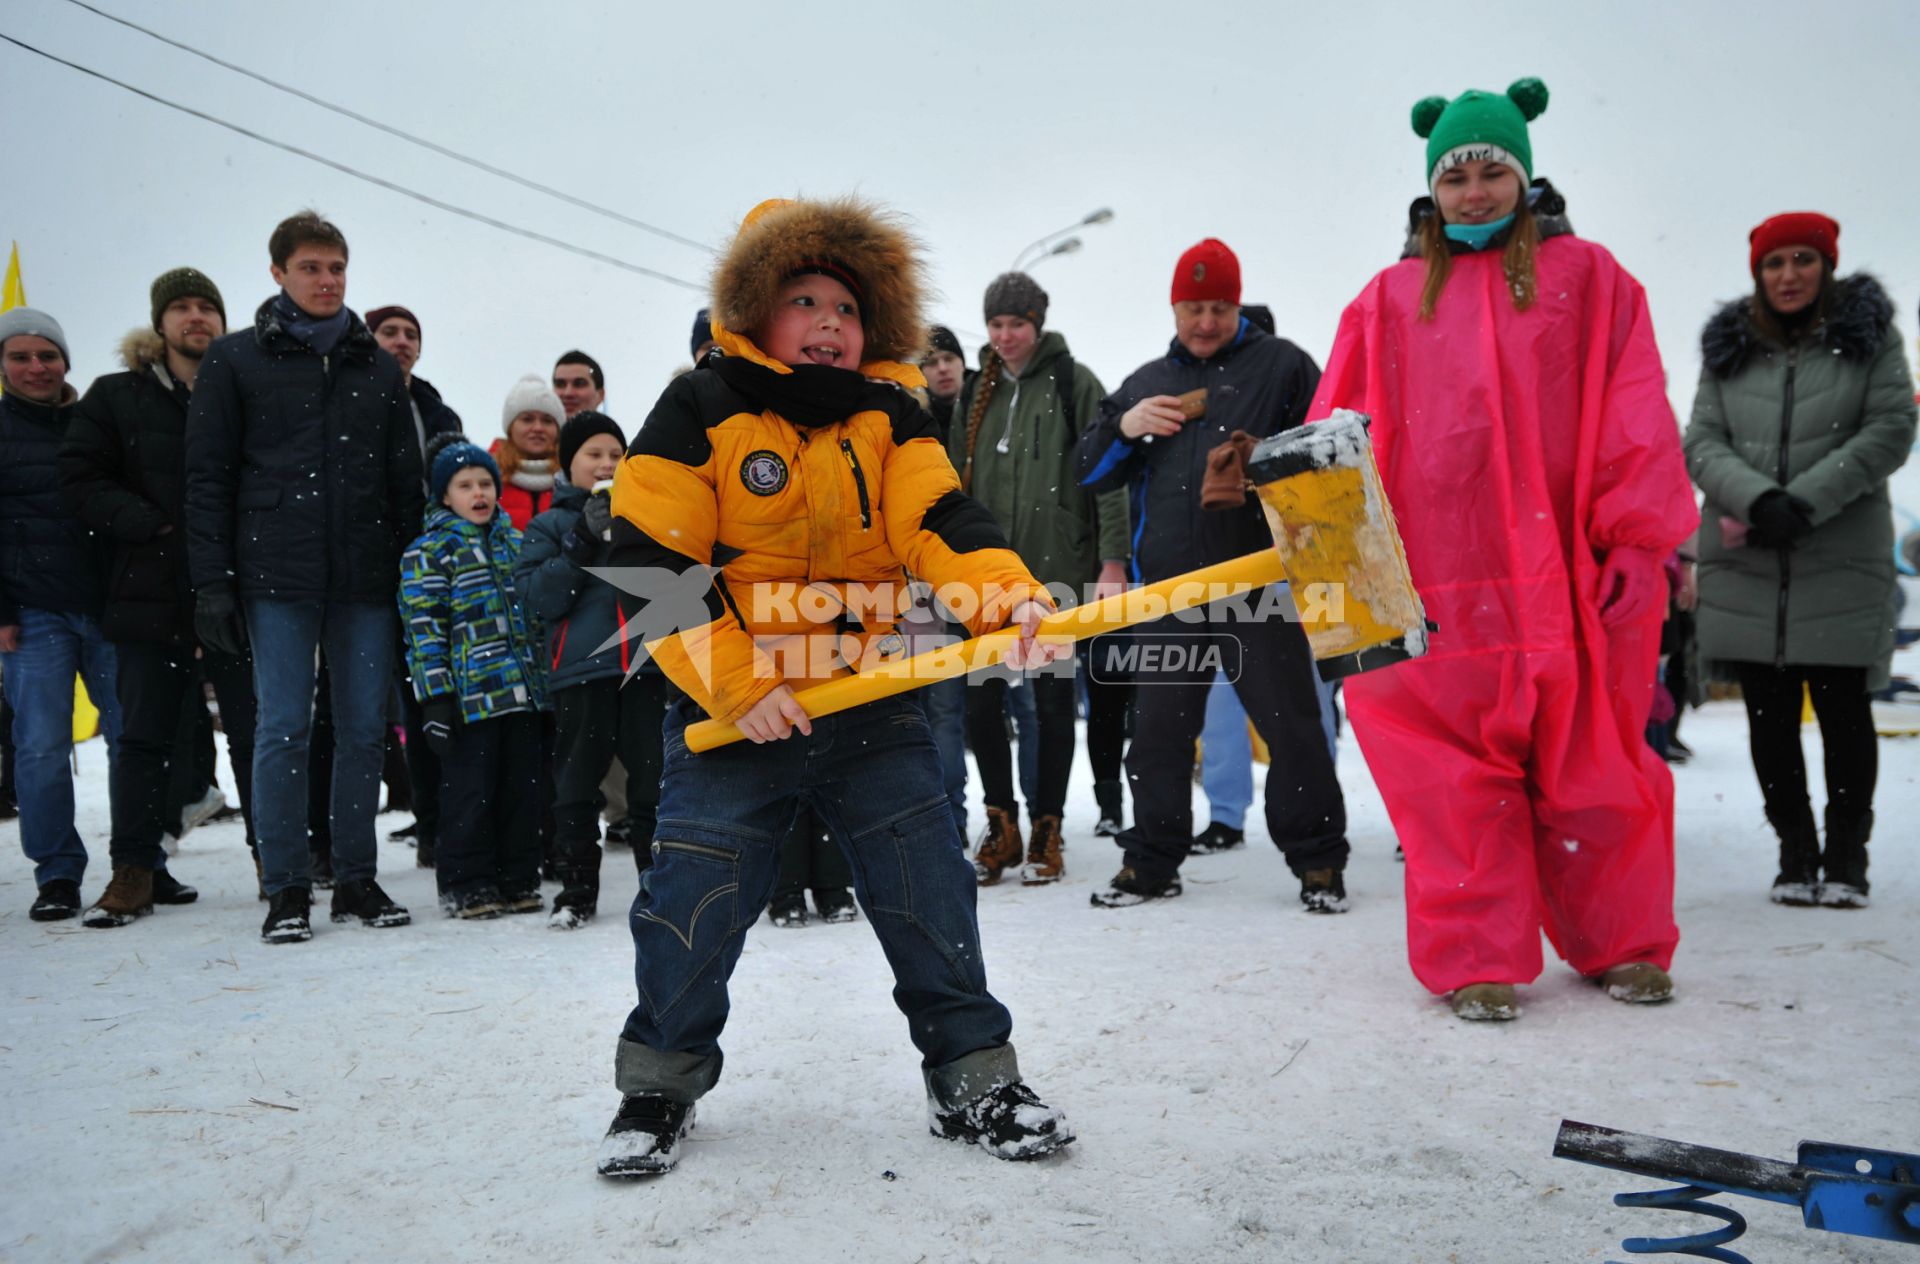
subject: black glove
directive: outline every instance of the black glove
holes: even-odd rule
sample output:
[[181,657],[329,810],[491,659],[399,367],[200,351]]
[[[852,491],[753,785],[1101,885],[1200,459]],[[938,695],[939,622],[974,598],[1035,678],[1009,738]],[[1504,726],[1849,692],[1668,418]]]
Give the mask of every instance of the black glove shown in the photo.
[[204,647],[229,656],[238,657],[247,653],[247,639],[245,627],[231,583],[209,584],[196,592],[194,623],[196,635]]
[[1750,546],[1771,549],[1793,549],[1814,530],[1811,518],[1814,508],[1811,504],[1780,489],[1765,492],[1753,502],[1748,511],[1749,531],[1747,539]]
[[444,759],[450,754],[452,732],[461,724],[459,704],[454,698],[442,696],[429,700],[422,707],[424,718],[421,728],[422,733],[435,754]]
[[582,511],[581,523],[584,531],[596,540],[604,541],[608,539],[612,521],[611,501],[610,492],[592,494],[586,502]]
[[593,565],[598,561],[603,546],[601,541],[587,534],[586,520],[583,516],[576,526],[561,538],[561,551],[567,560],[577,566]]

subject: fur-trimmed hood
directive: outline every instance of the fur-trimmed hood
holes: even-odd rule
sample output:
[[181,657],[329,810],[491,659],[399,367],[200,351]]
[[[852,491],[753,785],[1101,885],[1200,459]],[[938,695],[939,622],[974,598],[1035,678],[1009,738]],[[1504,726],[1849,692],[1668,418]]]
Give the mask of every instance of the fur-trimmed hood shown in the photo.
[[[1893,303],[1880,283],[1870,274],[1860,273],[1833,280],[1834,292],[1824,321],[1807,335],[1846,359],[1866,362],[1883,346],[1894,317]],[[1724,304],[1704,327],[1701,341],[1703,362],[1718,378],[1727,379],[1742,370],[1765,343],[1750,319],[1752,298],[1744,298]]]
[[849,197],[826,201],[771,199],[752,209],[716,267],[712,281],[712,319],[730,332],[747,338],[771,317],[783,282],[809,261],[830,260],[853,273],[865,290],[861,310],[866,362],[916,363],[927,345],[923,308],[926,286],[920,243],[908,233],[897,215],[861,199]]
[[161,336],[150,328],[143,327],[130,331],[119,343],[119,356],[126,369],[136,373],[146,371],[150,366],[164,362],[165,347]]

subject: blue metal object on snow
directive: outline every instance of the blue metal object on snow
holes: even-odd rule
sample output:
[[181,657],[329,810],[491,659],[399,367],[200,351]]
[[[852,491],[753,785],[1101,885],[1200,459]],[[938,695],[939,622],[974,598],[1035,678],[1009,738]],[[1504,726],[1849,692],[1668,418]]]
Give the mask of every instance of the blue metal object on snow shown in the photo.
[[1725,1227],[1681,1238],[1626,1238],[1622,1248],[1633,1254],[1674,1253],[1738,1264],[1750,1262],[1723,1246],[1745,1233],[1746,1221],[1738,1212],[1702,1200],[1716,1193],[1734,1194],[1799,1206],[1807,1228],[1920,1245],[1920,1155],[1817,1142],[1801,1142],[1796,1164],[1571,1121],[1562,1120],[1553,1156],[1681,1183],[1680,1188],[1615,1196],[1616,1205],[1668,1209],[1712,1216],[1726,1222]]

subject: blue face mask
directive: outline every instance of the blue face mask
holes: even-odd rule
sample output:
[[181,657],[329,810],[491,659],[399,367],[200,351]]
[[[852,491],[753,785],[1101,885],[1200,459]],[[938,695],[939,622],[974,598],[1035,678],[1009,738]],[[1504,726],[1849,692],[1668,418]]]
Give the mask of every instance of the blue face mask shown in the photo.
[[1448,223],[1443,226],[1446,238],[1461,243],[1476,251],[1485,249],[1494,237],[1512,224],[1515,215],[1509,214],[1497,220],[1479,224]]

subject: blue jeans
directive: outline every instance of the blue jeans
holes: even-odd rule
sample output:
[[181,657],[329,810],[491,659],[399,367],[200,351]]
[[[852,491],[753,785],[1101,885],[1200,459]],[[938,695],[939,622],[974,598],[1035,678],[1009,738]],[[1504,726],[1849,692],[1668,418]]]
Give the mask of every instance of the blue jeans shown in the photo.
[[247,598],[245,605],[258,708],[253,769],[254,813],[265,889],[269,896],[289,887],[311,887],[308,841],[308,748],[313,716],[319,653],[324,653],[329,675],[334,742],[330,814],[334,876],[340,882],[371,879],[376,875],[375,821],[384,753],[386,713],[397,633],[395,608],[379,604]]
[[975,911],[975,881],[942,786],[938,753],[920,705],[901,695],[813,721],[813,733],[759,745],[743,741],[701,754],[688,751],[683,730],[700,712],[682,696],[669,709],[664,729],[664,768],[653,864],[644,874],[631,911],[638,1003],[626,1021],[616,1061],[616,1082],[624,1094],[653,1093],[691,1103],[716,1083],[723,1063],[719,1040],[729,1012],[728,984],[750,928],[768,904],[778,871],[778,848],[804,801],[850,859],[856,896],[895,974],[894,999],[923,1058],[929,1093],[944,1106],[957,1105],[1018,1076],[1009,1044],[1011,1016],[987,990]]
[[967,680],[962,676],[925,686],[909,695],[918,699],[924,711],[939,754],[943,786],[953,811],[956,826],[963,840],[967,834],[967,808],[966,801],[967,773],[964,726]]
[[13,741],[16,749],[15,790],[23,852],[35,863],[35,882],[41,886],[59,879],[80,883],[89,860],[75,825],[71,760],[75,675],[80,675],[100,716],[100,727],[107,745],[110,766],[118,757],[120,714],[116,691],[116,658],[113,646],[103,638],[96,621],[89,616],[28,608],[19,610],[19,649],[0,656],[6,697],[14,715]]

